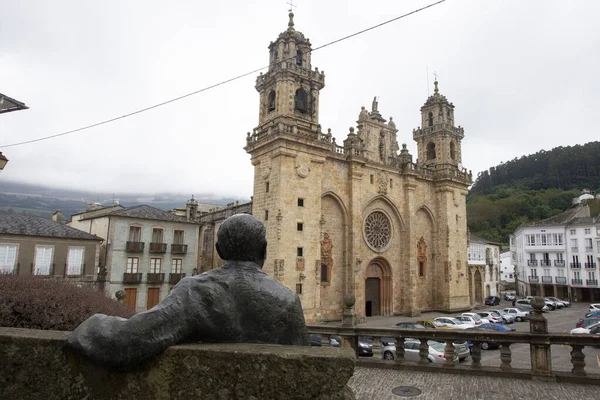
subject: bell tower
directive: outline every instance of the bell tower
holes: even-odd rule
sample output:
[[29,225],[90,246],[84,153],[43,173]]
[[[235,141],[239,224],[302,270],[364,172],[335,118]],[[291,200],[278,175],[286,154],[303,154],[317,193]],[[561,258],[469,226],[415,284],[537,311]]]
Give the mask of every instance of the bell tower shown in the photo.
[[420,108],[422,119],[422,127],[413,131],[413,138],[417,143],[419,164],[431,167],[439,167],[446,168],[450,166],[458,167],[462,165],[461,148],[461,141],[464,137],[464,131],[462,127],[454,125],[454,105],[443,95],[439,93],[437,78],[434,84],[434,94],[428,98],[424,105]]
[[299,129],[310,129],[310,125],[318,125],[319,97],[319,92],[324,86],[324,73],[311,68],[311,41],[294,28],[294,14],[290,12],[287,30],[279,34],[278,38],[268,46],[269,50],[269,68],[266,74],[261,74],[257,79],[255,86],[260,95],[259,128],[265,124],[281,120],[290,124],[294,119]]

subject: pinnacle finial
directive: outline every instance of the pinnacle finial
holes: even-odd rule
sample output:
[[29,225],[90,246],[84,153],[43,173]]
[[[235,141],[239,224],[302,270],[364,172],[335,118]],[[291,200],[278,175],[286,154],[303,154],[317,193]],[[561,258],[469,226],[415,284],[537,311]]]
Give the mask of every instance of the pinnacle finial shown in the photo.
[[294,14],[290,9],[289,15],[289,19],[288,26],[289,29],[293,29],[294,25],[294,20],[293,22]]
[[438,85],[438,81],[436,79],[434,82],[434,93],[437,94],[439,93]]

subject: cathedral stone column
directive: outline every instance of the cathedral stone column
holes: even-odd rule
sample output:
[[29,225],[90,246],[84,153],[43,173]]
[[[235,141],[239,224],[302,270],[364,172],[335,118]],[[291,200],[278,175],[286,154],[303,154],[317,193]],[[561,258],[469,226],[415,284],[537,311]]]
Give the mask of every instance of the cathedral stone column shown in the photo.
[[[417,301],[417,280],[416,276],[417,264],[417,243],[418,239],[412,224],[412,218],[406,218],[407,240],[405,251],[405,276],[408,283],[408,295],[406,299],[407,303],[405,307],[409,316],[419,316],[420,312]],[[413,177],[407,177],[404,187],[405,191],[405,215],[410,217],[414,216],[416,212],[415,205],[415,194],[417,185]]]

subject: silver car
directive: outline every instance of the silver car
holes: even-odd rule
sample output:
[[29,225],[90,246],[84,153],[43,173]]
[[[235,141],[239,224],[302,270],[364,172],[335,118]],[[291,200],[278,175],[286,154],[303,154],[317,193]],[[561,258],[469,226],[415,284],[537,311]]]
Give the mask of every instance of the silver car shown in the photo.
[[[428,360],[432,363],[445,363],[444,352],[445,344],[430,339],[428,342],[429,349]],[[407,361],[413,361],[417,362],[420,360],[419,351],[420,340],[408,339],[404,343],[404,347],[405,351],[404,358]],[[384,360],[394,360],[396,357],[396,349],[395,344],[389,343],[385,346],[382,346],[381,351],[381,355]],[[453,362],[458,364],[459,360],[458,350],[455,350]],[[469,352],[467,343],[465,341],[464,345],[467,349],[467,356]],[[455,349],[457,345],[455,343]]]
[[515,316],[508,313],[503,310],[493,310],[495,311],[499,314],[500,314],[506,324],[510,324],[515,322]]

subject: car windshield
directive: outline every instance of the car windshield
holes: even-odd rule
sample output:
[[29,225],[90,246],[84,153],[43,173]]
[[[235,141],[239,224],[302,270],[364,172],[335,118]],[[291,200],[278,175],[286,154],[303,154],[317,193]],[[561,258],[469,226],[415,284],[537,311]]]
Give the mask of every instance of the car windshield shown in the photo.
[[444,327],[445,325],[445,324],[439,321],[433,321],[433,325],[436,327]]
[[491,314],[492,316],[499,317],[501,316],[498,312],[494,311],[492,311]]
[[522,312],[526,312],[526,310],[522,308],[518,308],[516,309]]
[[479,315],[475,314],[472,316],[474,320],[479,321],[481,320],[481,317]]

